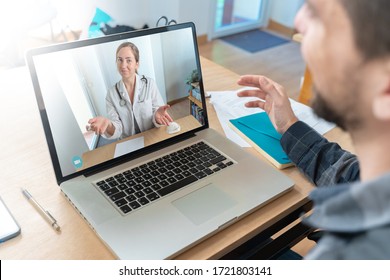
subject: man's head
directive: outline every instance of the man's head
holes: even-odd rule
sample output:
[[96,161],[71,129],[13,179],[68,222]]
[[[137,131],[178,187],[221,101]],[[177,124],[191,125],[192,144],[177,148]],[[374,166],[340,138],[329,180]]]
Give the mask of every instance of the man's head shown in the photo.
[[390,0],[309,0],[302,8],[296,18],[296,28],[303,34],[302,53],[312,74],[316,93],[312,106],[318,115],[336,123],[343,128],[350,130],[360,130],[366,127],[372,127],[372,123],[383,122],[390,123],[390,33],[387,29],[390,25]]

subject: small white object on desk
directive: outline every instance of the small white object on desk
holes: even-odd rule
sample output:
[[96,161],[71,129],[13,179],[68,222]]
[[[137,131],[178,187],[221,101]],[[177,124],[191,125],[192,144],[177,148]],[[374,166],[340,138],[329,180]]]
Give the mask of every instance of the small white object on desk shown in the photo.
[[179,124],[175,122],[172,122],[167,126],[166,131],[168,134],[173,134],[179,132],[181,128]]

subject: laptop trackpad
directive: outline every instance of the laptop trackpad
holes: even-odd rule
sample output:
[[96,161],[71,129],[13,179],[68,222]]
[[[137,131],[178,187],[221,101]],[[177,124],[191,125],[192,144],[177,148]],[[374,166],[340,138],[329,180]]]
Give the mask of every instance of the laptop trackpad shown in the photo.
[[199,225],[211,219],[236,205],[238,203],[234,199],[211,183],[187,195],[172,202],[173,205],[184,215],[195,224]]

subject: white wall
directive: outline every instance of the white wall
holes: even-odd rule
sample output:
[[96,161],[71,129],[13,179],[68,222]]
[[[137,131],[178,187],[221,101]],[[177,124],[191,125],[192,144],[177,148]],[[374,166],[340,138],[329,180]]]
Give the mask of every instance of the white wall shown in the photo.
[[[166,16],[169,20],[174,19],[179,23],[182,22],[191,21],[195,23],[197,31],[197,35],[208,35],[213,17],[211,14],[213,10],[211,7],[215,0],[148,0],[51,0],[56,4],[59,11],[59,16],[63,23],[76,30],[82,29],[87,30],[90,23],[94,15],[97,6],[109,14],[115,20],[117,24],[125,25],[129,25],[136,28],[141,28],[145,23],[154,28],[158,19],[162,16]],[[267,17],[272,19],[277,22],[288,27],[293,28],[295,15],[305,0],[263,0],[267,2]],[[253,0],[246,0],[249,5]]]
[[261,5],[264,0],[263,1],[253,0],[245,0],[246,5],[234,5],[234,10],[233,14],[236,16],[241,16],[247,18],[254,19],[252,20],[257,20],[260,8]]
[[212,0],[163,0],[91,0],[52,0],[56,5],[59,12],[59,17],[63,23],[75,30],[84,30],[84,35],[94,15],[97,6],[113,18],[117,24],[128,25],[136,28],[140,28],[147,23],[150,27],[154,27],[157,21],[161,16],[165,16],[169,19],[175,19],[178,23],[189,21],[193,21],[196,25],[198,35],[202,35],[207,34],[208,30],[210,16],[210,7]]
[[285,26],[290,28],[294,28],[294,22],[295,16],[298,11],[304,2],[304,0],[270,0],[269,3],[269,18]]

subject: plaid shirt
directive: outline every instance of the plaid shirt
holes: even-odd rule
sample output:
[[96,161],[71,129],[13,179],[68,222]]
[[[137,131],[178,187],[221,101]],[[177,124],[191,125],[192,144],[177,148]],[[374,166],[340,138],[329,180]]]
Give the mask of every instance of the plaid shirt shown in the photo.
[[356,156],[342,149],[335,143],[330,143],[314,130],[302,122],[298,122],[286,131],[281,140],[282,146],[290,158],[303,173],[315,184],[322,187],[314,190],[310,196],[314,203],[314,212],[303,222],[315,228],[320,228],[326,232],[317,245],[305,258],[310,259],[390,259],[390,172],[369,182],[359,182],[359,165]]

